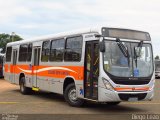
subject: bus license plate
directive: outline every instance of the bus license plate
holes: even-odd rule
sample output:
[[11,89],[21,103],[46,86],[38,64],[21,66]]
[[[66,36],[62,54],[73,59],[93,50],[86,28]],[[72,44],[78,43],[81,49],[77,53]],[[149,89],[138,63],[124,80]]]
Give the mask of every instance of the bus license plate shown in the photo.
[[132,97],[127,100],[133,102],[135,101],[138,101],[138,98],[134,97]]

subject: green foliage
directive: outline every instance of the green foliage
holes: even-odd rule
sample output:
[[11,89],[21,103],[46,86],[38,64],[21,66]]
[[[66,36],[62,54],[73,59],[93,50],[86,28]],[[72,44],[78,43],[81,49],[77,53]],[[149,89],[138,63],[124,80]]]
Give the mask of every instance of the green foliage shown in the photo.
[[1,53],[5,53],[6,48],[6,44],[13,41],[13,42],[16,41],[22,40],[22,38],[20,36],[16,35],[13,36],[8,34],[3,33],[1,34],[0,35],[0,48],[2,49]]
[[159,60],[159,56],[158,55],[154,58],[157,60]]

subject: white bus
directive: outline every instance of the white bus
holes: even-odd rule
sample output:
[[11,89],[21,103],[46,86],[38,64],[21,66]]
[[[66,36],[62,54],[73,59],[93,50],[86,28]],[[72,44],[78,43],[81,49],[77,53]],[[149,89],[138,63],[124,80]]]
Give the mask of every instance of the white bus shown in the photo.
[[156,78],[160,78],[160,60],[155,60],[155,76]]
[[132,101],[151,100],[153,97],[155,77],[154,72],[153,54],[151,40],[149,33],[141,31],[126,29],[101,27],[97,29],[91,29],[57,34],[14,42],[8,43],[6,47],[5,79],[14,84],[20,85],[20,91],[22,94],[26,94],[33,90],[37,91],[41,90],[48,91],[64,95],[65,100],[72,106],[79,106],[83,104],[85,100],[89,100],[99,102],[106,102],[107,104],[116,105],[123,101]]

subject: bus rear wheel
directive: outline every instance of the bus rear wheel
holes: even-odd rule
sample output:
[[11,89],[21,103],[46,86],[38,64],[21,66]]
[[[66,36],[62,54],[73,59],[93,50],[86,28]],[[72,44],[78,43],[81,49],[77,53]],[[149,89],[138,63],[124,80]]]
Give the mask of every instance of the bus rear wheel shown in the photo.
[[77,98],[76,93],[76,89],[74,83],[70,83],[72,84],[69,84],[66,88],[64,92],[64,97],[67,103],[70,103],[68,104],[74,107],[78,107],[83,105],[84,101],[84,100]]
[[25,77],[21,77],[20,82],[20,91],[23,95],[27,95],[28,94],[32,91],[31,88],[29,88],[25,86]]

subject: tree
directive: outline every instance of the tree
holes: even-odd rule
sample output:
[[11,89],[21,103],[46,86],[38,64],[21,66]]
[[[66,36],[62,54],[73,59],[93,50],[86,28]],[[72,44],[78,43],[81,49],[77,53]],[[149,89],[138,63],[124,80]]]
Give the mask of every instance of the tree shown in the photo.
[[22,38],[18,35],[11,35],[3,33],[1,34],[0,35],[0,45],[1,53],[5,53],[6,48],[6,44],[9,42],[12,42],[22,40]]
[[159,56],[158,55],[154,58],[157,60],[159,60]]

